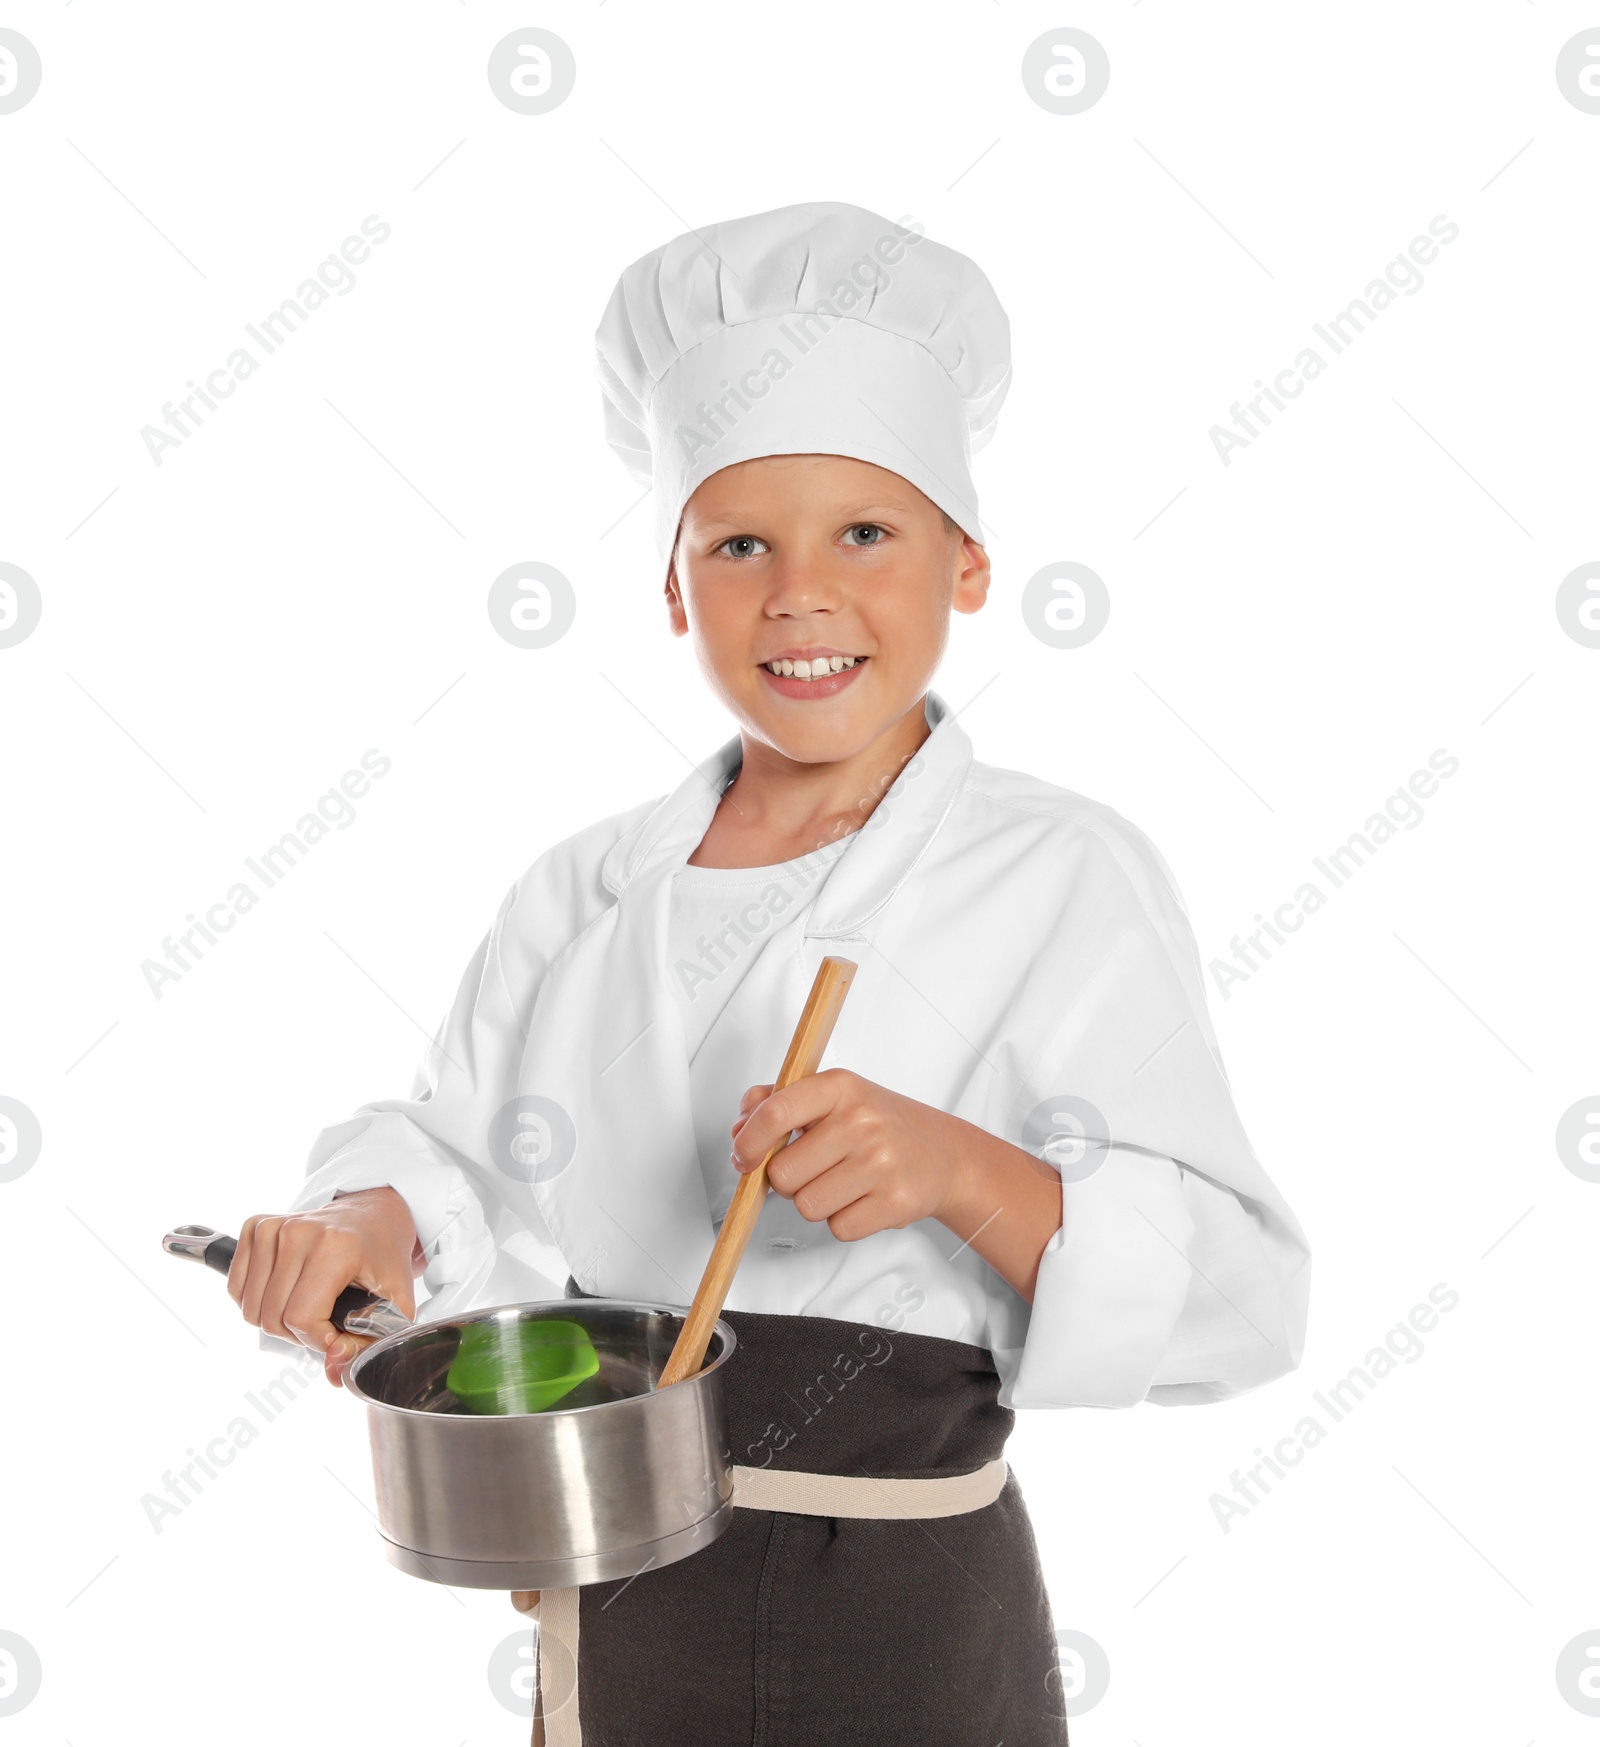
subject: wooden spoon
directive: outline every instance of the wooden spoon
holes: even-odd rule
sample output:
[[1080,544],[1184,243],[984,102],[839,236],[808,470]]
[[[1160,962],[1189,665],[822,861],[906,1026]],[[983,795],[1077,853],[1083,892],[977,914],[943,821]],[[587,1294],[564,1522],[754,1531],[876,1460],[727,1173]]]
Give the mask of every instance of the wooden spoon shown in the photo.
[[[790,1139],[787,1135],[775,1143],[756,1168],[745,1174],[736,1188],[685,1323],[657,1385],[658,1389],[686,1379],[702,1366],[710,1338],[765,1197],[767,1164]],[[773,1090],[815,1072],[858,966],[839,956],[824,957]],[[541,1592],[519,1591],[511,1593],[513,1607],[525,1614],[537,1611]],[[536,1716],[534,1740],[536,1747],[544,1740],[542,1721]]]
[[[767,1167],[774,1155],[791,1141],[787,1134],[775,1142],[757,1166],[743,1175],[735,1190],[689,1312],[657,1387],[661,1389],[686,1378],[701,1369],[715,1324],[722,1311],[733,1277],[758,1217],[767,1191]],[[774,1087],[775,1092],[816,1071],[858,965],[842,957],[824,957]]]

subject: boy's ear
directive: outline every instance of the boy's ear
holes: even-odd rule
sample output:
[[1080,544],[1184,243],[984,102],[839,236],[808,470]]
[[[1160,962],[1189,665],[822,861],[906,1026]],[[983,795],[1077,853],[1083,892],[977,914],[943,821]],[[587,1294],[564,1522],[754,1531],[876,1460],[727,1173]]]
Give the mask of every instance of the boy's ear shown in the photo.
[[952,609],[965,613],[975,613],[985,604],[991,578],[990,561],[985,547],[968,535],[963,534],[954,556],[956,571],[952,600]]
[[675,553],[670,560],[664,588],[664,593],[668,610],[669,626],[675,636],[685,636],[688,630],[688,622],[676,576],[676,561]]

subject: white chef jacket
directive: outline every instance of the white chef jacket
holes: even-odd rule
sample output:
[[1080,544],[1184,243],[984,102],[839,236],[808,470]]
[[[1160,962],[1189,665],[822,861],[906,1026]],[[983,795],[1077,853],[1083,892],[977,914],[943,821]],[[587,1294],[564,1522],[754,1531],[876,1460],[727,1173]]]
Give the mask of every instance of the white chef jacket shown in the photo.
[[[1065,1097],[1085,1120],[1099,1168],[1063,1170],[1063,1223],[1044,1248],[1032,1306],[947,1228],[933,1219],[845,1243],[769,1194],[727,1300],[730,1310],[839,1318],[976,1344],[993,1352],[1004,1406],[1120,1406],[1224,1399],[1293,1369],[1303,1352],[1310,1251],[1293,1213],[1254,1157],[1235,1110],[1208,1013],[1197,947],[1169,869],[1147,838],[1110,808],[1023,773],[982,765],[944,699],[928,693],[929,735],[802,909],[766,916],[758,950],[700,1049],[737,1101],[745,1087],[775,1078],[823,955],[843,955],[860,965],[820,1065],[842,1066],[1055,1161],[1050,1115]],[[391,1184],[408,1202],[426,1258],[424,1320],[492,1304],[560,1296],[566,1271],[591,1294],[686,1306],[715,1239],[697,1152],[681,1002],[666,980],[671,879],[700,842],[742,756],[737,735],[667,795],[606,819],[544,851],[506,896],[407,1099],[372,1103],[317,1137],[296,1210],[322,1205],[340,1191]]]

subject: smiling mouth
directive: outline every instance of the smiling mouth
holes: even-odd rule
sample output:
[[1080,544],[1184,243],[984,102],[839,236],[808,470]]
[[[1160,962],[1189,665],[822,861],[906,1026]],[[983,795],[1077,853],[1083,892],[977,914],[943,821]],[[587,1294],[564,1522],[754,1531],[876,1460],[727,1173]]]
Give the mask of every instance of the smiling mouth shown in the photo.
[[807,680],[824,678],[866,663],[869,658],[862,656],[835,656],[820,656],[811,661],[784,658],[760,664],[765,670],[776,676]]

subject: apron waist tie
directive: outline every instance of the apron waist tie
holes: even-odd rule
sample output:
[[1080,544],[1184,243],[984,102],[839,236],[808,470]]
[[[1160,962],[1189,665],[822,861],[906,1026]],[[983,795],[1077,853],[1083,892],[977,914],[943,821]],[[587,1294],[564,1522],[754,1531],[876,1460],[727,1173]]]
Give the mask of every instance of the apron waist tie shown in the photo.
[[970,1474],[924,1478],[875,1478],[869,1475],[838,1475],[733,1465],[733,1505],[793,1514],[865,1519],[932,1518],[961,1514],[993,1504],[1005,1486],[1008,1471],[1005,1456],[998,1456]]
[[[840,1475],[733,1465],[733,1506],[791,1514],[863,1519],[927,1519],[963,1514],[995,1503],[1007,1482],[1008,1468],[1004,1456],[998,1456],[970,1474],[924,1478],[875,1478],[869,1475]],[[537,1625],[537,1686],[532,1747],[582,1747],[577,1671],[580,1590],[574,1587],[514,1594],[513,1604]]]

